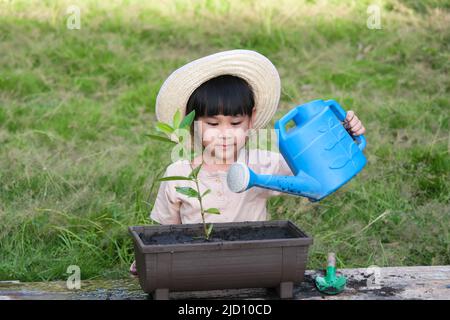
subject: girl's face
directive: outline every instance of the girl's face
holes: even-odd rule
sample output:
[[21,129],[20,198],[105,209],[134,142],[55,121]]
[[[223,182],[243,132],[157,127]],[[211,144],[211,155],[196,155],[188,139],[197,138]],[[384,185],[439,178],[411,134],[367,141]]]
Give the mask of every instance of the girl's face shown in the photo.
[[204,148],[205,148],[203,156],[205,160],[212,159],[216,160],[216,164],[232,164],[237,158],[238,151],[245,146],[246,137],[250,128],[251,130],[255,114],[255,109],[253,109],[252,116],[244,115],[229,116],[221,115],[199,117],[197,121],[200,121],[202,136],[202,143]]

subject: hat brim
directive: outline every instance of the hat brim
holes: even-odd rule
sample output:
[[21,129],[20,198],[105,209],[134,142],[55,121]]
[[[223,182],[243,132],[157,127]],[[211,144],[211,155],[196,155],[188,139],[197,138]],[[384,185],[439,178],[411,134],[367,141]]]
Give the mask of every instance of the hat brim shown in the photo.
[[156,104],[155,111],[159,122],[171,123],[175,113],[178,109],[184,117],[187,103],[192,93],[202,84],[208,80],[221,75],[227,74],[237,76],[247,81],[253,91],[256,111],[255,120],[253,124],[254,129],[263,128],[271,119],[275,113],[279,103],[281,87],[281,81],[277,70],[270,60],[264,56],[252,50],[231,50],[213,54],[193,61],[172,72],[162,85],[156,99]]

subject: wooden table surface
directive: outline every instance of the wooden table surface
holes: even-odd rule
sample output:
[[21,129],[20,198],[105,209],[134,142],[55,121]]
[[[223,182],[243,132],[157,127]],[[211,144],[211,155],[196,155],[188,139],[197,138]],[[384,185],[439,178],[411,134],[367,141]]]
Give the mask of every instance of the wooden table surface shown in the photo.
[[[429,299],[450,300],[450,266],[418,266],[416,267],[393,267],[370,269],[342,269],[338,271],[347,277],[347,285],[345,291],[338,295],[332,296],[326,296],[317,291],[314,285],[314,278],[318,275],[323,275],[323,271],[316,271],[312,270],[306,271],[304,281],[294,286],[294,299],[302,300],[307,299],[356,299],[360,300],[375,299]],[[135,299],[153,299],[150,295],[144,293],[141,289],[136,278],[132,277],[127,279],[115,280],[82,280],[80,289],[68,290],[65,281],[37,282],[0,281],[0,300],[21,299],[110,299],[114,300]],[[279,299],[274,289],[253,288],[251,289],[239,289],[206,291],[170,292],[169,299],[180,299]]]

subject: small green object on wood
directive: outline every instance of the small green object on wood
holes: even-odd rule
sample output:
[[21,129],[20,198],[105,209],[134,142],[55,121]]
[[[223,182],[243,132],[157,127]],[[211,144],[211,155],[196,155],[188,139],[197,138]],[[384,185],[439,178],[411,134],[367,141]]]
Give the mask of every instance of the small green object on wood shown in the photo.
[[328,263],[325,277],[318,276],[315,278],[315,282],[317,289],[321,292],[329,295],[333,295],[338,294],[344,290],[346,284],[346,280],[345,276],[336,276],[335,257],[335,253],[328,253]]

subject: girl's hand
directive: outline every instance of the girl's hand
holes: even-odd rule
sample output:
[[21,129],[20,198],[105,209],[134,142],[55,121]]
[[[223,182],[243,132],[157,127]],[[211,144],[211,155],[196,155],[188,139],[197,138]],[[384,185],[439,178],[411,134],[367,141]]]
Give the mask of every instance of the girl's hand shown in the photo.
[[138,275],[136,267],[136,261],[133,261],[132,265],[131,265],[129,270],[132,275],[136,276]]
[[349,110],[347,113],[346,118],[344,121],[344,126],[350,134],[354,136],[358,136],[363,134],[365,133],[365,129],[361,122],[356,115],[353,110]]

